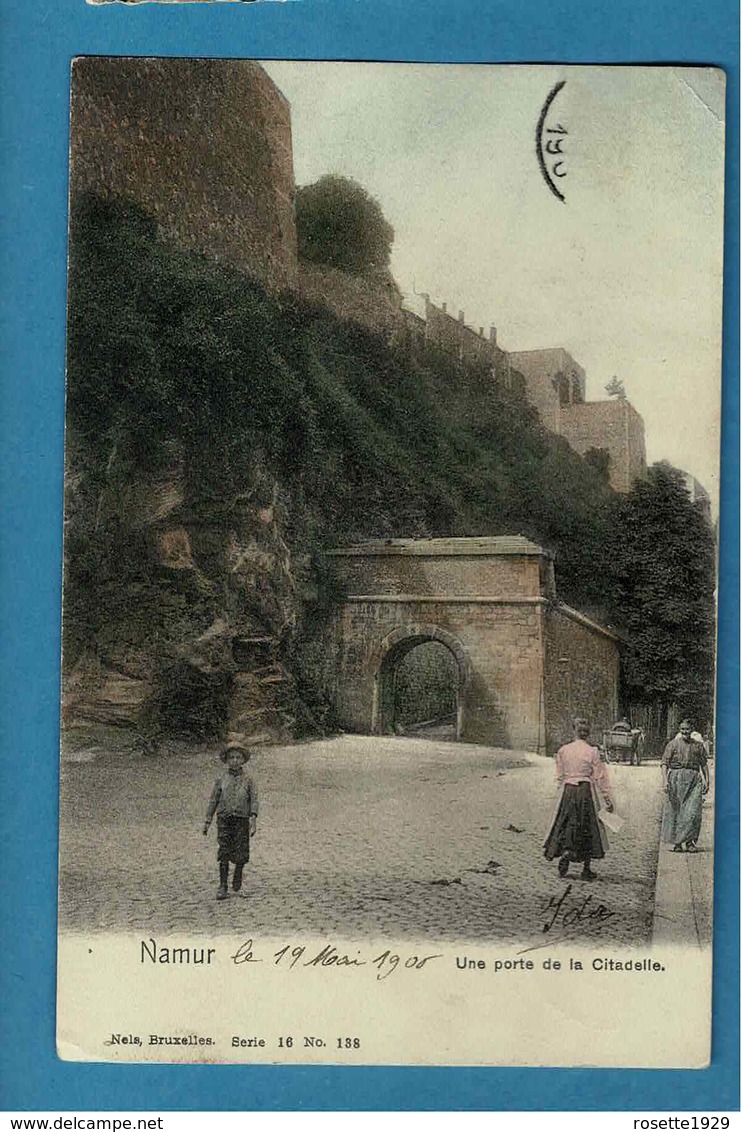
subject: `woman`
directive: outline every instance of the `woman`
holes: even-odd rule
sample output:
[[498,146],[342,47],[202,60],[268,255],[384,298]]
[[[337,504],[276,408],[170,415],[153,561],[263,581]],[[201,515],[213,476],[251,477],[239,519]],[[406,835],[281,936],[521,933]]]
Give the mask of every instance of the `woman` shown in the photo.
[[593,881],[597,875],[591,871],[591,860],[603,858],[607,847],[605,832],[597,817],[599,802],[596,791],[601,793],[607,812],[613,811],[612,793],[608,771],[597,749],[586,742],[590,731],[589,721],[582,718],[574,720],[575,739],[558,750],[556,757],[557,781],[562,790],[557,812],[544,846],[545,857],[549,860],[560,857],[558,871],[560,876],[566,876],[571,862],[582,862],[582,879]]
[[680,725],[679,732],[666,746],[662,759],[662,781],[665,795],[661,837],[663,842],[673,844],[674,852],[698,852],[697,845],[701,827],[703,796],[709,791],[709,776],[706,751],[703,744],[692,740],[692,726],[689,720],[683,720]]

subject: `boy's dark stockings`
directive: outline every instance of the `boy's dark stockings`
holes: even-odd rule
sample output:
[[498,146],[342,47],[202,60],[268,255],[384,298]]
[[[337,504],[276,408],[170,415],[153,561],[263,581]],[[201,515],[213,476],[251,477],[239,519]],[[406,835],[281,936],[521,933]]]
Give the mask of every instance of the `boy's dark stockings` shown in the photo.
[[235,864],[232,885],[234,892],[239,892],[242,886],[243,864]]
[[229,861],[222,861],[219,863],[220,885],[217,895],[217,899],[225,899],[228,894],[228,887],[229,865]]

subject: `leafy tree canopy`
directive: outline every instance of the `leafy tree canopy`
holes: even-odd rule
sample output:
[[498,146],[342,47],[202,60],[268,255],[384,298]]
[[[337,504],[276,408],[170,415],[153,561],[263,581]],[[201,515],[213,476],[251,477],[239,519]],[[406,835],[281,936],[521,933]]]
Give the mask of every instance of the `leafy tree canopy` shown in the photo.
[[621,610],[621,622],[629,642],[624,656],[627,698],[639,702],[679,703],[680,711],[702,721],[712,716],[715,630],[715,546],[713,532],[697,506],[690,499],[681,473],[663,461],[650,468],[645,479],[637,482],[630,493],[620,499],[609,545],[609,559],[613,576],[614,601]]
[[385,272],[388,268],[394,235],[393,228],[385,218],[378,202],[355,180],[335,175],[327,175],[312,184],[299,188],[296,195],[296,218],[299,256],[310,262],[329,265],[354,274],[369,274]]

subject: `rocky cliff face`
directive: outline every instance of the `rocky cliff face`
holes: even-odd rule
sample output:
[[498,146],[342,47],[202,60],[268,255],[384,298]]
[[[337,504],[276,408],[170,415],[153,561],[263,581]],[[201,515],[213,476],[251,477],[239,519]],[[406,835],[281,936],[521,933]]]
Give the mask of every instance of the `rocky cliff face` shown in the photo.
[[[112,451],[96,489],[97,471],[78,449],[67,472],[67,546],[83,534],[91,544],[120,549],[99,557],[97,576],[89,588],[93,623],[85,641],[68,645],[63,686],[63,715],[68,728],[102,723],[130,729],[149,743],[179,733],[206,739],[232,731],[254,738],[282,739],[293,734],[302,709],[287,661],[297,628],[298,613],[308,582],[308,563],[299,556],[299,579],[282,528],[287,514],[278,484],[262,469],[255,471],[253,487],[238,498],[220,499],[212,514],[202,501],[189,498],[183,451],[173,443],[163,445],[161,465],[155,470],[132,473],[125,453]],[[65,611],[75,622],[80,610]]]

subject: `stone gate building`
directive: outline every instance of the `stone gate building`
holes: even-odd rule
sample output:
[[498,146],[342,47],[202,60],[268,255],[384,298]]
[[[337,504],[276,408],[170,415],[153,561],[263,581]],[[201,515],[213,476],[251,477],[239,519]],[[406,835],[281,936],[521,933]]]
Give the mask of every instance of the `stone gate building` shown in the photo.
[[393,673],[400,660],[419,644],[435,640],[450,649],[457,666],[457,737],[462,740],[541,752],[553,752],[570,734],[573,715],[589,715],[595,735],[613,723],[618,713],[619,652],[617,635],[556,600],[552,555],[521,536],[479,538],[405,539],[372,542],[336,550],[331,555],[346,592],[337,612],[339,644],[337,703],[340,724],[351,731],[381,734],[393,731]]

